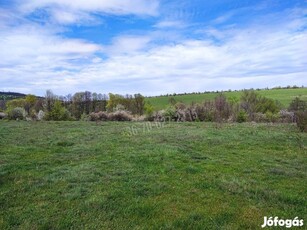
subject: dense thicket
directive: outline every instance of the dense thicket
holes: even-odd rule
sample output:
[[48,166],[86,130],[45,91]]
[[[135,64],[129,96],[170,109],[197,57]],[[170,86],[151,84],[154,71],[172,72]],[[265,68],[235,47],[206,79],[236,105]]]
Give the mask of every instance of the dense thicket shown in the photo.
[[[44,98],[38,98],[33,95],[27,95],[25,98],[21,98],[10,100],[3,105],[3,110],[5,110],[8,115],[9,119],[36,119],[40,120],[42,116],[37,116],[41,110],[45,120],[75,120],[86,119],[92,113],[104,112],[113,113],[114,116],[109,116],[111,120],[116,120],[119,115],[114,112],[121,111],[130,111],[128,114],[142,116],[145,110],[145,102],[144,97],[140,94],[122,96],[117,94],[108,94],[110,95],[93,93],[88,91],[82,92],[78,92],[73,95],[59,96],[55,95],[51,90],[47,90]],[[24,111],[23,115],[22,117],[20,111],[21,107]],[[18,116],[16,111],[19,111]],[[0,117],[4,118],[4,115]]]
[[219,94],[214,100],[195,103],[188,105],[178,102],[174,98],[170,97],[168,107],[163,110],[157,111],[149,104],[145,102],[145,98],[140,94],[129,95],[109,94],[110,95],[93,93],[88,91],[75,93],[74,95],[58,96],[48,90],[44,98],[38,98],[33,95],[28,95],[24,98],[15,99],[8,101],[5,105],[5,113],[1,114],[0,119],[7,117],[10,119],[47,120],[53,120],[57,121],[64,120],[118,121],[144,120],[153,121],[171,121],[184,122],[201,121],[228,122],[245,122],[249,121],[260,122],[296,122],[301,131],[307,131],[307,109],[306,102],[299,98],[295,98],[290,105],[288,109],[283,109],[279,102],[260,95],[255,90],[243,91],[241,98],[226,98],[223,94]]

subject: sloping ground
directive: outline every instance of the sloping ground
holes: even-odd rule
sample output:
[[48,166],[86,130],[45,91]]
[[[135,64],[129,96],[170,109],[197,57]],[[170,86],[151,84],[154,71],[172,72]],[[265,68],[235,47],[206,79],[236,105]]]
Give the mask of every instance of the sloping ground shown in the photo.
[[[173,96],[168,97],[164,96],[158,97],[146,98],[146,101],[151,103],[155,109],[162,109],[166,107],[169,103],[169,99],[172,97],[178,102],[182,102],[188,104],[193,102],[200,103],[206,100],[213,100],[219,93],[211,93],[197,94],[193,94]],[[260,95],[265,96],[272,99],[280,101],[285,108],[289,106],[290,102],[296,97],[300,97],[302,99],[307,101],[307,88],[300,88],[296,89],[281,89],[261,90],[257,91]],[[223,92],[227,98],[234,97],[239,99],[243,91],[236,92]]]
[[111,122],[98,124],[86,122],[0,122],[0,229],[185,229],[258,229],[263,222],[263,216],[277,216],[284,219],[297,217],[307,219],[307,159],[306,155],[307,133],[297,133],[295,125],[239,124],[226,124],[221,127],[211,123],[172,123],[168,124]]
[[9,100],[18,98],[25,97],[26,95],[21,93],[11,92],[0,92],[0,100]]

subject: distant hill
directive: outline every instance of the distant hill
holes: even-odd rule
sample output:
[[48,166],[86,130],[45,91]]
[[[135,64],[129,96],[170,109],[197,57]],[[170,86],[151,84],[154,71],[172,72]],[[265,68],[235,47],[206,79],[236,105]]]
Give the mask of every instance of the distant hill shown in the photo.
[[[203,102],[206,100],[213,100],[220,92],[207,92],[203,93],[181,94],[174,94],[163,96],[151,97],[147,97],[145,101],[152,104],[155,109],[160,110],[165,108],[169,103],[170,98],[174,98],[176,102],[181,102],[185,104],[191,104],[192,102],[199,103]],[[284,88],[279,89],[266,89],[256,90],[259,94],[268,98],[280,101],[284,108],[287,108],[292,100],[296,97],[300,97],[303,100],[307,100],[307,88],[289,88],[291,89]],[[231,91],[221,92],[228,98],[235,98],[240,99],[243,91],[241,90],[239,91]]]
[[26,94],[19,93],[15,92],[0,92],[0,100],[9,100],[18,98],[22,98],[26,96]]

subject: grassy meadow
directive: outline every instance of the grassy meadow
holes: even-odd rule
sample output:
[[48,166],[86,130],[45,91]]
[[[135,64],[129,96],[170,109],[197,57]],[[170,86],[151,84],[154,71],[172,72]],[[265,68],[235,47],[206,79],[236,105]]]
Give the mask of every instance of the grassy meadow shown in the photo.
[[[178,102],[182,102],[186,104],[191,104],[192,102],[201,103],[207,100],[212,100],[220,94],[218,93],[211,92],[209,93],[195,94],[191,94],[183,95],[169,96],[169,97],[165,96],[146,98],[146,101],[152,104],[154,108],[160,110],[165,108],[169,103],[169,99],[172,97]],[[287,108],[291,102],[295,97],[299,97],[303,100],[307,101],[307,88],[299,88],[295,89],[280,89],[260,90],[256,92],[261,95],[274,100],[278,100],[282,105],[283,107]],[[228,98],[232,97],[235,98],[240,99],[241,95],[242,95],[242,91],[223,92],[223,94]]]
[[18,122],[0,121],[0,229],[232,229],[259,229],[263,221],[263,216],[277,216],[284,219],[298,217],[307,221],[307,133],[299,133],[295,125],[289,124],[225,124],[220,127],[214,123],[168,123],[157,127],[155,123],[107,122],[103,123],[87,122]]

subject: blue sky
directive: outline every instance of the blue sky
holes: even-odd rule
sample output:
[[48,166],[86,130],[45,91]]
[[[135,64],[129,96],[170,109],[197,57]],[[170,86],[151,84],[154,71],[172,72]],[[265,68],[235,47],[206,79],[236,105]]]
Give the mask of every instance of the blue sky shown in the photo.
[[87,90],[104,93],[111,92],[125,94],[141,93],[145,95],[157,95],[169,93],[268,87],[294,85],[307,85],[307,0],[301,0],[239,0],[217,0],[213,1],[199,0],[47,0],[0,0],[0,91],[14,91],[43,95],[48,88],[61,95]]

